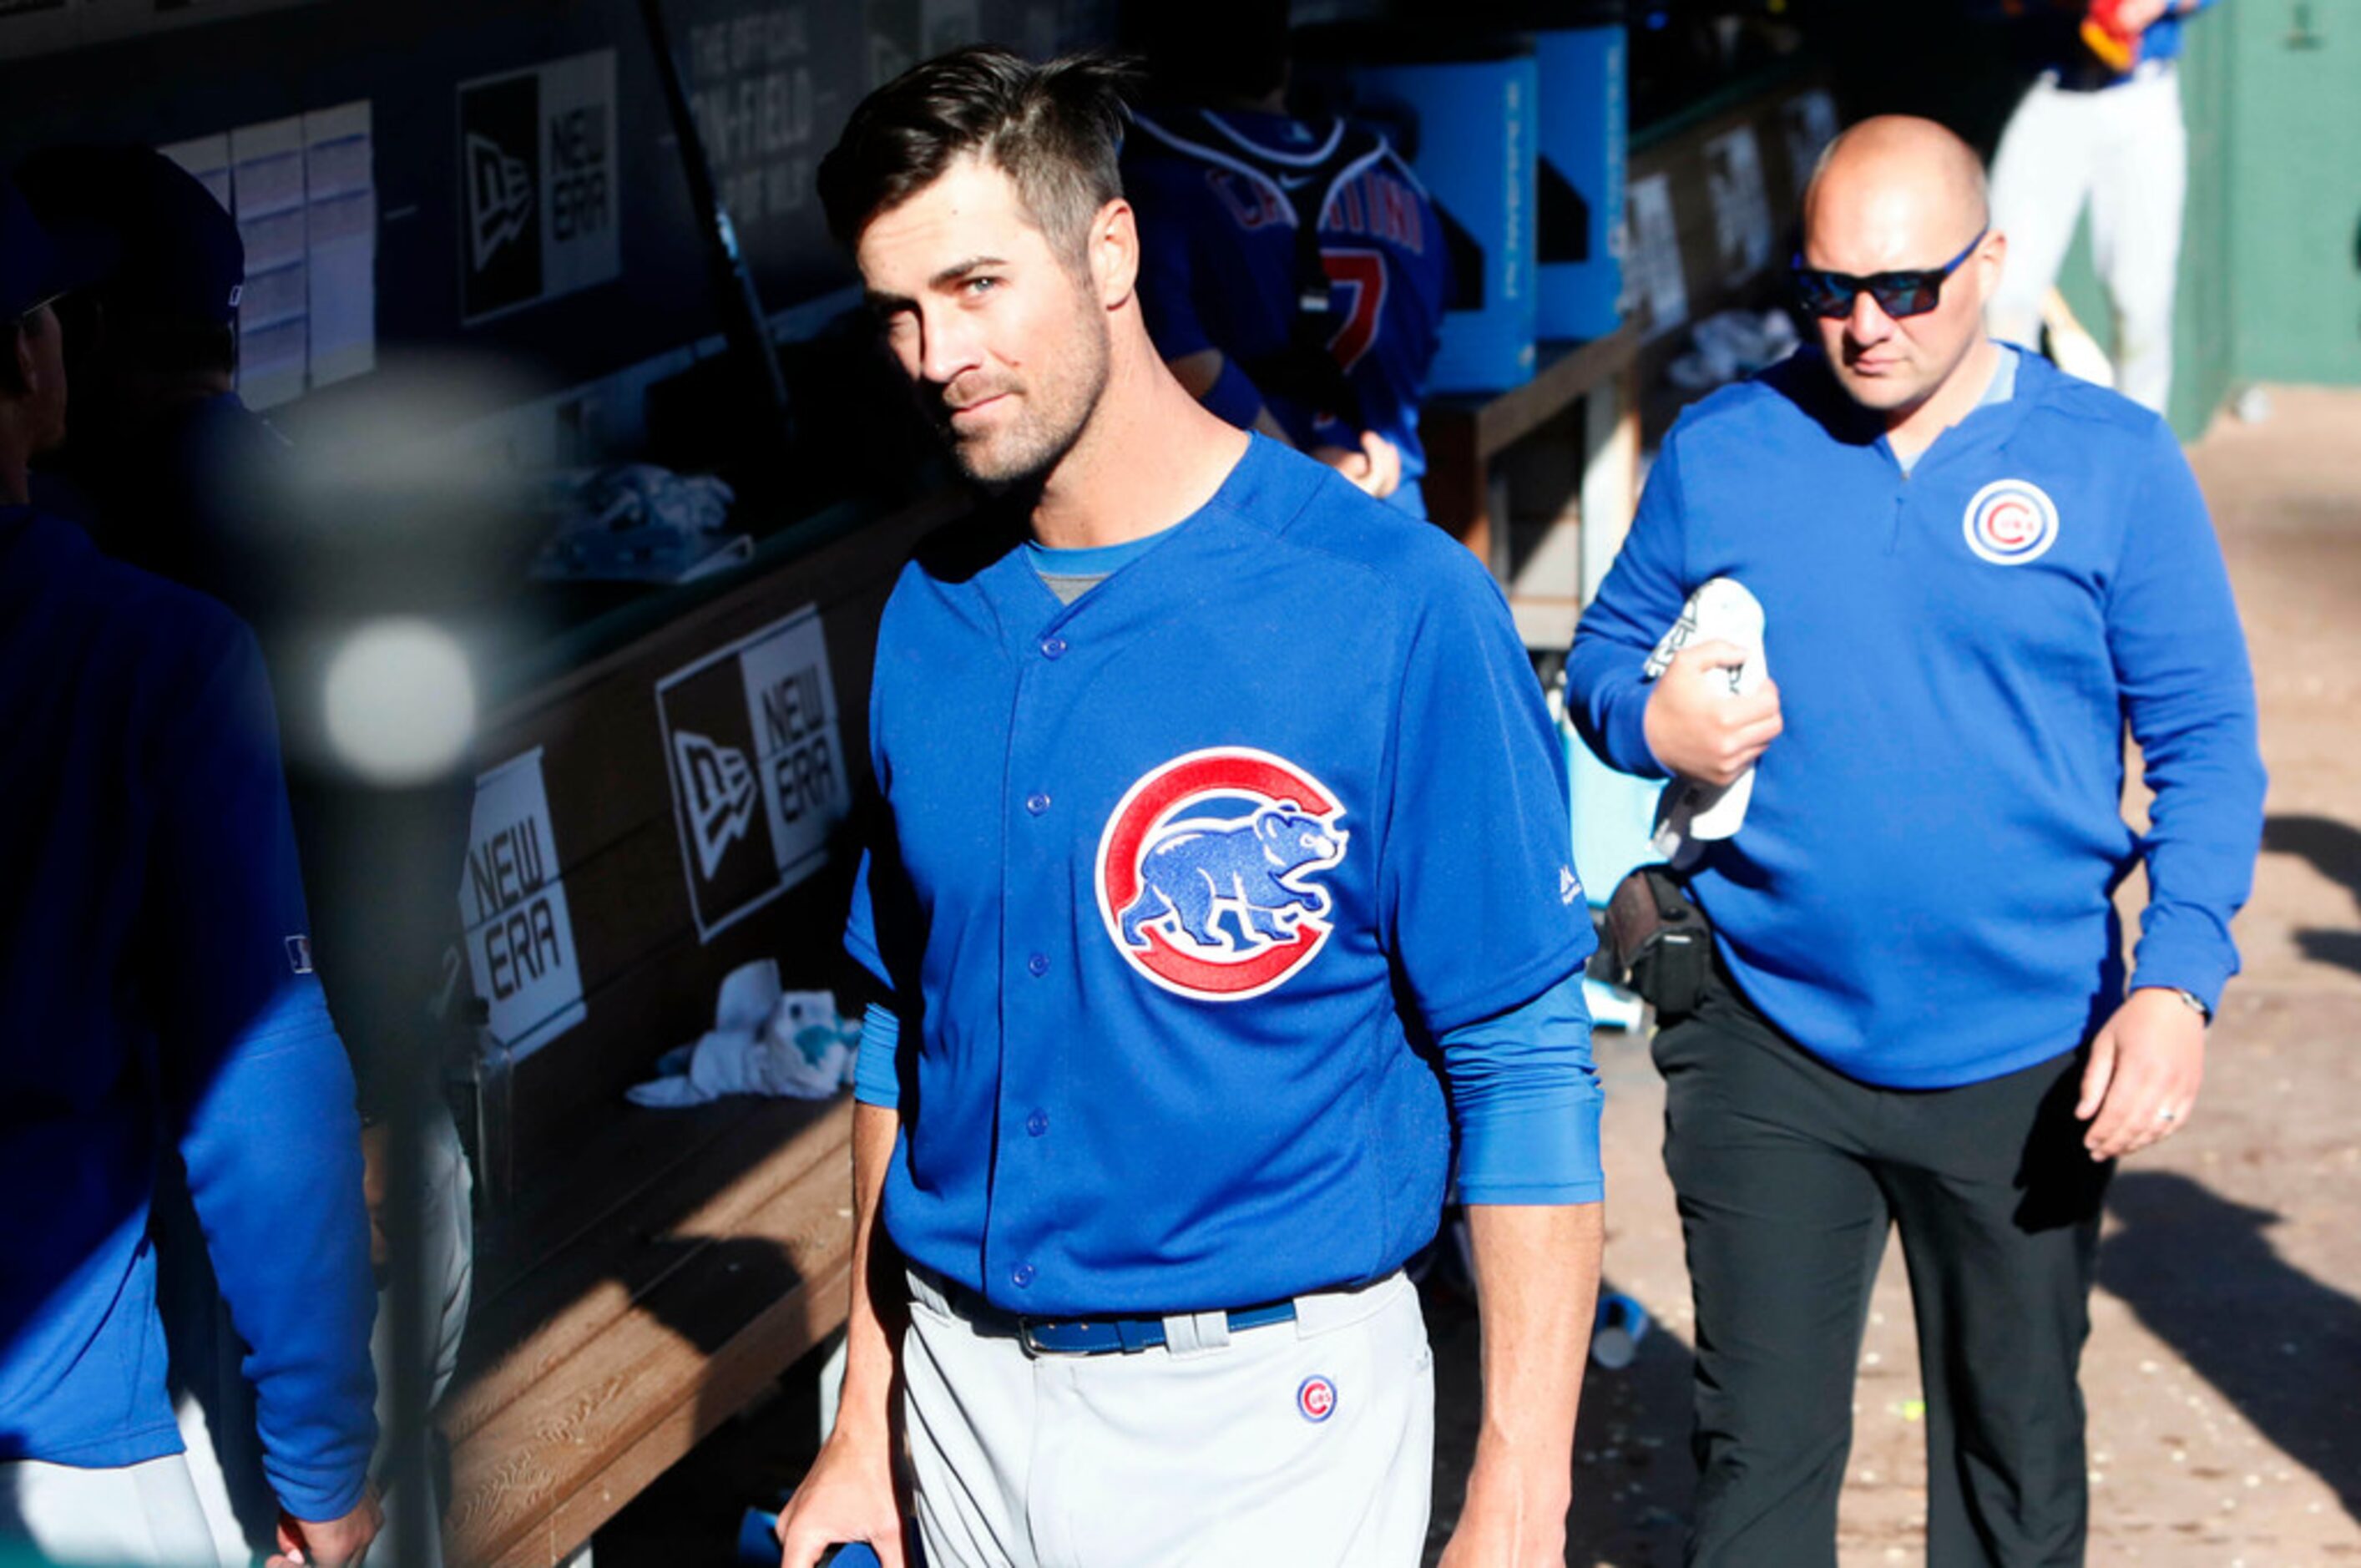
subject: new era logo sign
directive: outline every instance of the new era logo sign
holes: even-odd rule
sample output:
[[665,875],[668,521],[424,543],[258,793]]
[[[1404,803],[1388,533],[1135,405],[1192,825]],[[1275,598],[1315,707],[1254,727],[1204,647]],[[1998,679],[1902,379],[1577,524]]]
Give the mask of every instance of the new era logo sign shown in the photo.
[[711,881],[728,847],[746,834],[758,798],[755,775],[743,751],[683,730],[673,736],[674,762],[684,797],[684,806],[700,872]]
[[462,314],[471,321],[533,302],[546,293],[539,195],[543,113],[540,74],[530,71],[462,87],[459,96],[463,244]]
[[464,149],[467,166],[469,233],[472,266],[477,272],[485,270],[501,247],[517,239],[537,217],[536,188],[532,168],[487,137],[470,133]]
[[615,279],[620,273],[619,181],[617,178],[615,51],[601,49],[466,82],[457,89],[455,183],[458,203],[462,320],[470,324]]
[[700,937],[706,939],[769,902],[825,861],[829,831],[850,806],[825,639],[817,613],[807,609],[708,654],[657,682],[656,697],[685,870]]

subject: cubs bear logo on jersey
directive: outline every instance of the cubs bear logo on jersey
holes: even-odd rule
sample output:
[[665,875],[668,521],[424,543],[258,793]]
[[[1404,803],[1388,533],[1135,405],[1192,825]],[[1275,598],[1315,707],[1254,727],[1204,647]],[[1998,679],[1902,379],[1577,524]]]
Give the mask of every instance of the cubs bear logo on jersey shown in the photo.
[[2038,487],[2021,478],[1993,481],[1976,492],[1967,507],[1962,526],[1968,546],[1979,558],[1996,565],[2026,565],[2045,554],[2056,543],[2060,526],[2055,502]]
[[1196,1000],[1243,1001],[1272,991],[1314,958],[1330,935],[1331,897],[1316,878],[1343,862],[1350,835],[1336,826],[1345,812],[1333,793],[1296,763],[1251,748],[1224,747],[1189,752],[1151,770],[1130,787],[1109,817],[1096,859],[1096,892],[1108,935],[1133,970],[1165,990]]

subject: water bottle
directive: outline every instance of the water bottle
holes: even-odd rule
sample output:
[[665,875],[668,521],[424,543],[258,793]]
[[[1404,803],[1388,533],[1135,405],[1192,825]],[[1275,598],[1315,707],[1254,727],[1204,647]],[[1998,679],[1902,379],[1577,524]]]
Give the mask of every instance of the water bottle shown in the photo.
[[1598,1300],[1590,1353],[1593,1361],[1604,1370],[1620,1370],[1630,1365],[1636,1357],[1638,1346],[1651,1330],[1651,1321],[1644,1308],[1632,1297],[1616,1292],[1602,1292]]

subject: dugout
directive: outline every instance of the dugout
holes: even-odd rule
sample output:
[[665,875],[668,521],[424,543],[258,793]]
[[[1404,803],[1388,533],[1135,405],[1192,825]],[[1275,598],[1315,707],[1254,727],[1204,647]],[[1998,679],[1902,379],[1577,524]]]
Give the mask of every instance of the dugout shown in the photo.
[[[453,1561],[527,1566],[560,1561],[829,1335],[843,1311],[847,1102],[735,1099],[675,1112],[629,1107],[621,1092],[708,1025],[723,976],[756,959],[860,1010],[837,936],[852,867],[846,834],[862,784],[870,641],[885,591],[914,543],[961,506],[854,319],[851,272],[826,238],[810,176],[859,93],[917,59],[978,38],[1043,54],[1117,36],[1118,0],[23,0],[0,6],[0,158],[75,141],[133,141],[167,148],[233,208],[248,250],[239,389],[294,443],[310,513],[305,533],[277,542],[310,589],[311,640],[324,651],[387,617],[428,620],[465,652],[475,679],[474,821],[463,853],[431,865],[388,861],[440,955],[450,992],[481,998],[481,1029],[409,1039],[419,1091],[453,1105],[477,1167],[477,1296],[459,1382],[444,1404]],[[1677,280],[1687,320],[1769,288],[1810,137],[1834,126],[1833,80],[1771,0],[1630,6],[1631,319],[1592,341],[1541,345],[1530,381],[1430,410],[1435,514],[1501,575],[1535,652],[1560,649],[1630,510],[1640,441],[1670,410],[1660,393]],[[651,583],[536,580],[556,475],[630,460],[726,478],[736,496],[705,570]],[[745,264],[722,265],[697,169],[699,153]],[[1368,19],[1376,0],[1301,0],[1301,23]],[[291,744],[313,744],[325,718],[290,710]]]

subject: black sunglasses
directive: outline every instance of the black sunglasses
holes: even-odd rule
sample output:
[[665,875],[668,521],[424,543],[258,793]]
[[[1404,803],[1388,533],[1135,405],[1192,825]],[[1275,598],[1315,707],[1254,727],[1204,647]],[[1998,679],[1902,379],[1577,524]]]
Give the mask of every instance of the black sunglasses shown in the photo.
[[1926,313],[1938,308],[1944,281],[1975,252],[1990,231],[1983,228],[1955,258],[1939,268],[1885,271],[1865,276],[1807,268],[1799,251],[1791,261],[1792,279],[1800,307],[1811,315],[1833,319],[1850,315],[1858,294],[1867,291],[1887,315],[1898,318]]

